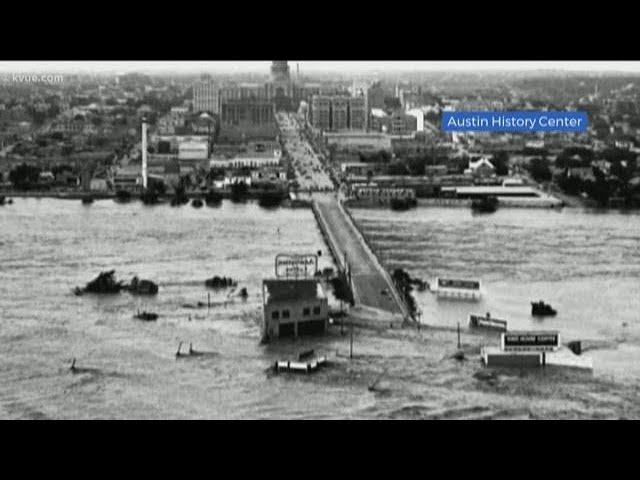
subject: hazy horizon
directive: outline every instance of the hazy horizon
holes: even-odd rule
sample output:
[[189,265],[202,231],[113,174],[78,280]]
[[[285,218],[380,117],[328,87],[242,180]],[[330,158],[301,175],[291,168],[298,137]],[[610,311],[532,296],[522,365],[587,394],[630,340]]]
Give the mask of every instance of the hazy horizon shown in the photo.
[[[289,60],[291,72],[295,74],[298,63],[301,74],[336,73],[348,74],[409,72],[422,73],[526,73],[563,72],[581,74],[640,74],[640,61],[443,61],[319,61]],[[0,61],[0,73],[26,73],[37,72],[79,74],[109,74],[132,73],[185,75],[206,73],[217,74],[268,74],[271,61],[197,61],[154,61]]]

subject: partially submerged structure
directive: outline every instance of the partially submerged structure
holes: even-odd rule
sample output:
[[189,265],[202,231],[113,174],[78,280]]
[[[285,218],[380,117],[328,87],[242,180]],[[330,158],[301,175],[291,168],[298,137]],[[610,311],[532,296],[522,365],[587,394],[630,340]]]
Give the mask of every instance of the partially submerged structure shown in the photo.
[[303,335],[323,333],[327,330],[329,313],[327,296],[320,282],[314,278],[302,278],[298,279],[284,278],[263,280],[263,310],[264,314],[263,329],[263,336],[265,340],[275,339],[285,337],[297,337]]
[[131,294],[148,295],[154,295],[158,293],[158,285],[149,280],[139,279],[136,275],[128,285],[121,281],[117,281],[115,275],[115,270],[101,272],[94,280],[87,283],[85,288],[77,287],[72,291],[77,295],[81,295],[85,293],[110,294],[118,293],[122,290],[128,290]]
[[99,293],[106,294],[119,293],[123,286],[123,281],[117,281],[115,277],[115,270],[101,272],[94,280],[87,283],[85,288],[77,287],[73,290],[76,295],[81,295],[84,293]]
[[470,300],[479,300],[481,296],[481,285],[480,281],[474,280],[437,278],[432,287],[432,291],[436,293],[438,298],[444,298]]

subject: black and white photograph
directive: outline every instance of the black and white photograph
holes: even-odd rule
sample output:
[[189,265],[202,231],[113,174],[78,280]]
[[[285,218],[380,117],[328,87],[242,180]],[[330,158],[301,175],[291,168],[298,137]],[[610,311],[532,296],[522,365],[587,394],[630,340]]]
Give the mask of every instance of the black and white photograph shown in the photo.
[[0,420],[639,420],[640,413],[640,61],[529,60],[0,60]]

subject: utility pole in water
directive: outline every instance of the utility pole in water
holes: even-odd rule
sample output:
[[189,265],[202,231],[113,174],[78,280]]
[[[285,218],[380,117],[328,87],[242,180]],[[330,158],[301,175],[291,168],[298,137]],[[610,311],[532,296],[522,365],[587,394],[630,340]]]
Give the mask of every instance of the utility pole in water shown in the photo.
[[354,358],[353,357],[353,320],[351,320],[350,325],[351,329],[350,327],[350,359]]

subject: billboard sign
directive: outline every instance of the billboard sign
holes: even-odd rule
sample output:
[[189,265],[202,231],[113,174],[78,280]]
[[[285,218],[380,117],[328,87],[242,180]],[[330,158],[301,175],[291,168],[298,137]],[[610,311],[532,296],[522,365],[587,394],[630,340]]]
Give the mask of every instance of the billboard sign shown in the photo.
[[558,331],[510,331],[502,334],[501,339],[501,346],[503,351],[552,351],[560,348],[560,336]]
[[276,256],[275,265],[275,273],[277,278],[300,278],[313,277],[317,271],[318,267],[318,259],[317,255],[311,254],[306,255],[284,254],[280,254]]
[[438,287],[441,288],[463,289],[472,290],[480,290],[480,282],[478,281],[438,278]]

